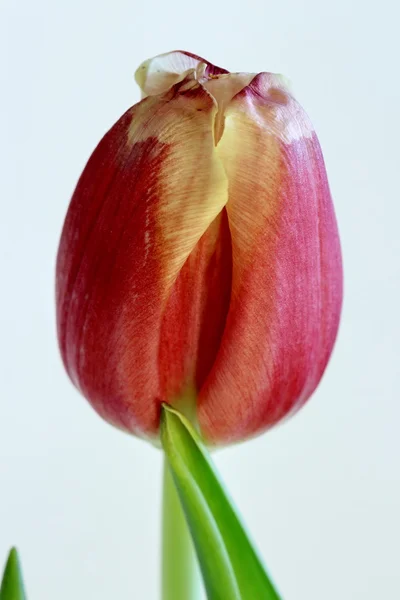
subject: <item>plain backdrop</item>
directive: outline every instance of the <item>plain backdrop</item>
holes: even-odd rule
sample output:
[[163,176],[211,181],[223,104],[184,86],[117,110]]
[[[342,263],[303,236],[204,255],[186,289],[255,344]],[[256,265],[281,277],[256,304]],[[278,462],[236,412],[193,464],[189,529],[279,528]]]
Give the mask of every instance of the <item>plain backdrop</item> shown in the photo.
[[0,563],[14,543],[21,553],[29,600],[110,599],[158,599],[162,454],[144,442],[122,434],[102,421],[72,386],[64,373],[56,343],[53,289],[55,256],[61,228],[71,193],[88,156],[105,131],[140,95],[132,75],[139,63],[147,57],[176,48],[191,50],[232,71],[273,71],[285,74],[314,122],[324,152],[342,239],[345,270],[345,299],[340,335],[322,384],[304,409],[287,423],[251,442],[216,453],[216,462],[285,600],[395,600],[400,598],[400,416],[399,387],[400,292],[399,189],[400,83],[397,3],[393,2],[292,0],[169,2],[102,1],[0,0],[0,289]]

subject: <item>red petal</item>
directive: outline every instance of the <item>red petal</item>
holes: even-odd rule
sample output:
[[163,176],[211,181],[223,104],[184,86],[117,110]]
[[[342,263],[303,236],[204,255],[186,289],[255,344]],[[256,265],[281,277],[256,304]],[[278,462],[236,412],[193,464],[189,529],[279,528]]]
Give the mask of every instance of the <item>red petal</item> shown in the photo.
[[57,263],[57,306],[59,339],[64,362],[73,381],[102,416],[115,425],[132,432],[152,435],[156,432],[161,401],[169,400],[162,395],[163,387],[160,379],[158,354],[162,316],[170,292],[183,265],[201,237],[222,209],[227,199],[227,179],[214,147],[213,126],[216,108],[212,98],[194,81],[186,80],[163,96],[150,97],[130,109],[105,136],[92,155],[80,179],[70,205],[62,236]]
[[229,199],[227,207],[232,238],[233,258],[233,276],[231,304],[219,353],[199,398],[198,416],[201,429],[207,440],[213,443],[229,443],[256,434],[271,426],[301,406],[317,386],[329,359],[337,332],[342,298],[342,273],[339,240],[324,164],[318,141],[304,112],[273,76],[263,74],[255,78],[253,84],[238,94],[226,109],[224,133],[218,147],[229,181]]

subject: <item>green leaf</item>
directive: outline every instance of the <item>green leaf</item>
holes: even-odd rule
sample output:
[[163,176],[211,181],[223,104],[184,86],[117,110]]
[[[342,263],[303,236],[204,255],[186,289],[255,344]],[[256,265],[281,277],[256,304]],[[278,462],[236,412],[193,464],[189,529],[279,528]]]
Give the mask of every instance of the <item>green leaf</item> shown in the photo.
[[161,421],[161,440],[194,542],[209,600],[280,600],[280,596],[275,589],[234,508],[217,476],[215,468],[208,453],[199,436],[190,423],[183,415],[169,406],[163,405]]
[[26,600],[23,583],[21,569],[18,554],[16,548],[12,548],[9,554],[7,562],[4,571],[0,591],[0,600]]

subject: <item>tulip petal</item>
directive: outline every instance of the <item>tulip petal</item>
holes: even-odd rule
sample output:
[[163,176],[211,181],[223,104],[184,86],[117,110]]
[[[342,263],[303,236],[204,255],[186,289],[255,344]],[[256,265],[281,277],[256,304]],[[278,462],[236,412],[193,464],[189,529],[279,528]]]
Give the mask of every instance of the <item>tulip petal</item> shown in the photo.
[[64,226],[57,263],[57,298],[59,339],[64,362],[72,380],[101,415],[113,424],[131,432],[152,435],[157,431],[162,398],[158,362],[159,334],[164,309],[179,272],[192,250],[227,202],[227,178],[214,145],[213,130],[216,108],[213,98],[189,75],[164,95],[147,98],[129,110],[104,137],[92,155],[77,185]]
[[198,399],[198,418],[202,433],[209,443],[227,443],[243,439],[265,430],[300,407],[315,389],[324,371],[336,337],[342,300],[342,271],[338,233],[320,146],[307,116],[285,89],[280,79],[270,74],[260,74],[230,102],[225,112],[225,130],[217,148],[226,170],[229,182],[229,198],[227,209],[232,240],[233,264],[231,304],[219,353]]

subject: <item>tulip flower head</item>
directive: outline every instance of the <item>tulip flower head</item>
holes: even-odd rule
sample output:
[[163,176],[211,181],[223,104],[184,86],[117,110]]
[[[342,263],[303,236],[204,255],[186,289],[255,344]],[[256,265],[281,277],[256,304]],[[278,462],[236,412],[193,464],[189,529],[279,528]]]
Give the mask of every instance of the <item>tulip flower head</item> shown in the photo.
[[64,224],[57,261],[57,312],[59,343],[65,367],[74,384],[105,419],[130,433],[157,439],[162,402],[166,402],[191,414],[205,440],[212,445],[238,441],[266,430],[302,406],[316,388],[328,362],[337,333],[342,299],[342,271],[339,238],[320,145],[308,117],[277,74],[231,73],[187,52],[172,52],[144,62],[135,75],[145,97],[126,112],[100,141],[79,179]]

